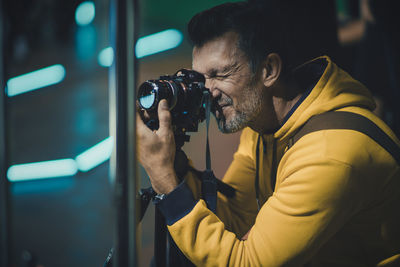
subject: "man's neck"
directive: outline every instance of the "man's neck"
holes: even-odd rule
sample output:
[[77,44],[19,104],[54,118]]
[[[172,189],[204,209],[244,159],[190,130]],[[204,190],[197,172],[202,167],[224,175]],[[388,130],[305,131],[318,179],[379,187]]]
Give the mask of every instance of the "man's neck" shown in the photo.
[[283,124],[284,120],[289,112],[293,107],[299,100],[301,98],[302,94],[301,93],[296,96],[295,97],[288,100],[280,97],[275,97],[274,95],[272,100],[278,122],[280,126]]
[[300,93],[297,86],[294,84],[290,86],[283,86],[281,83],[278,88],[278,86],[272,90],[272,95],[267,96],[264,100],[263,109],[257,117],[256,120],[249,124],[249,127],[255,131],[261,134],[271,134],[277,131],[281,127],[284,122],[285,118],[292,108],[294,107],[301,97],[303,93]]
[[287,115],[293,107],[300,99],[304,92],[303,88],[299,88],[299,85],[293,80],[283,83],[279,83],[273,91],[272,100],[273,107],[275,111],[276,117],[280,127],[282,125]]

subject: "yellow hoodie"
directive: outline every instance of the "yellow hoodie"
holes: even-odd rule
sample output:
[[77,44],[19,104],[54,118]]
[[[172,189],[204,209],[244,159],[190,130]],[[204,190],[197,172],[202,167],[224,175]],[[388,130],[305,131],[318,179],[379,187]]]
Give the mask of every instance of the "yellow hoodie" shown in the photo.
[[[243,130],[239,147],[223,180],[237,190],[234,198],[228,198],[218,193],[217,213],[212,213],[200,197],[200,183],[190,172],[183,183],[158,204],[167,221],[169,232],[180,249],[197,266],[304,266],[374,266],[386,259],[400,253],[400,168],[389,153],[364,134],[351,130],[322,130],[305,135],[287,151],[289,138],[312,116],[333,110],[357,113],[369,119],[400,145],[399,141],[388,127],[370,111],[374,108],[374,103],[367,89],[334,64],[328,57],[322,57],[304,66],[323,62],[326,66],[314,87],[291,113],[284,124],[273,134],[263,136],[257,149],[258,134],[247,127]],[[259,187],[260,210],[258,210],[255,191],[256,149],[260,151]],[[271,177],[276,169],[276,184],[271,183]],[[248,240],[240,238],[250,230]]]

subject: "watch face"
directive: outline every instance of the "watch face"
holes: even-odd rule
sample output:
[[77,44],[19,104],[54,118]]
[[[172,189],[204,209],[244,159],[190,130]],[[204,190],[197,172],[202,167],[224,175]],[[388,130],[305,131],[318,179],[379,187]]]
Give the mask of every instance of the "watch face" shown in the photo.
[[166,195],[164,194],[156,194],[158,195],[154,196],[154,201],[157,203],[165,198]]

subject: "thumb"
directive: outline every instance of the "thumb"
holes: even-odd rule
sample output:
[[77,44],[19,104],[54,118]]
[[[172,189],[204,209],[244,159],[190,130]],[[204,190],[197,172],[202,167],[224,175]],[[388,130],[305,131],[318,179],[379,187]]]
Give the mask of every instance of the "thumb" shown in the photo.
[[159,127],[159,131],[163,131],[165,129],[169,130],[170,128],[171,130],[171,115],[169,110],[167,101],[164,99],[159,102],[158,109]]
[[169,110],[168,103],[166,99],[162,99],[159,103],[158,109],[159,109],[160,112],[160,108],[162,110]]

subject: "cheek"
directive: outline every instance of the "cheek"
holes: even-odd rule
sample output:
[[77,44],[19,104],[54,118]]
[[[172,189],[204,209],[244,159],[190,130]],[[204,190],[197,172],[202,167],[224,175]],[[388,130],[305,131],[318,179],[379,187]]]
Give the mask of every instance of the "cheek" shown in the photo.
[[241,90],[240,86],[237,85],[232,82],[221,82],[221,81],[215,84],[217,85],[216,88],[218,88],[220,90],[222,97],[228,98],[232,100],[236,106],[237,102],[237,101],[241,94]]
[[237,96],[236,101],[233,101],[237,104],[234,106],[243,111],[247,110],[247,111],[252,109],[256,106],[259,106],[259,104],[262,100],[262,94],[256,89],[258,88],[251,87],[247,87],[242,89],[241,94]]

